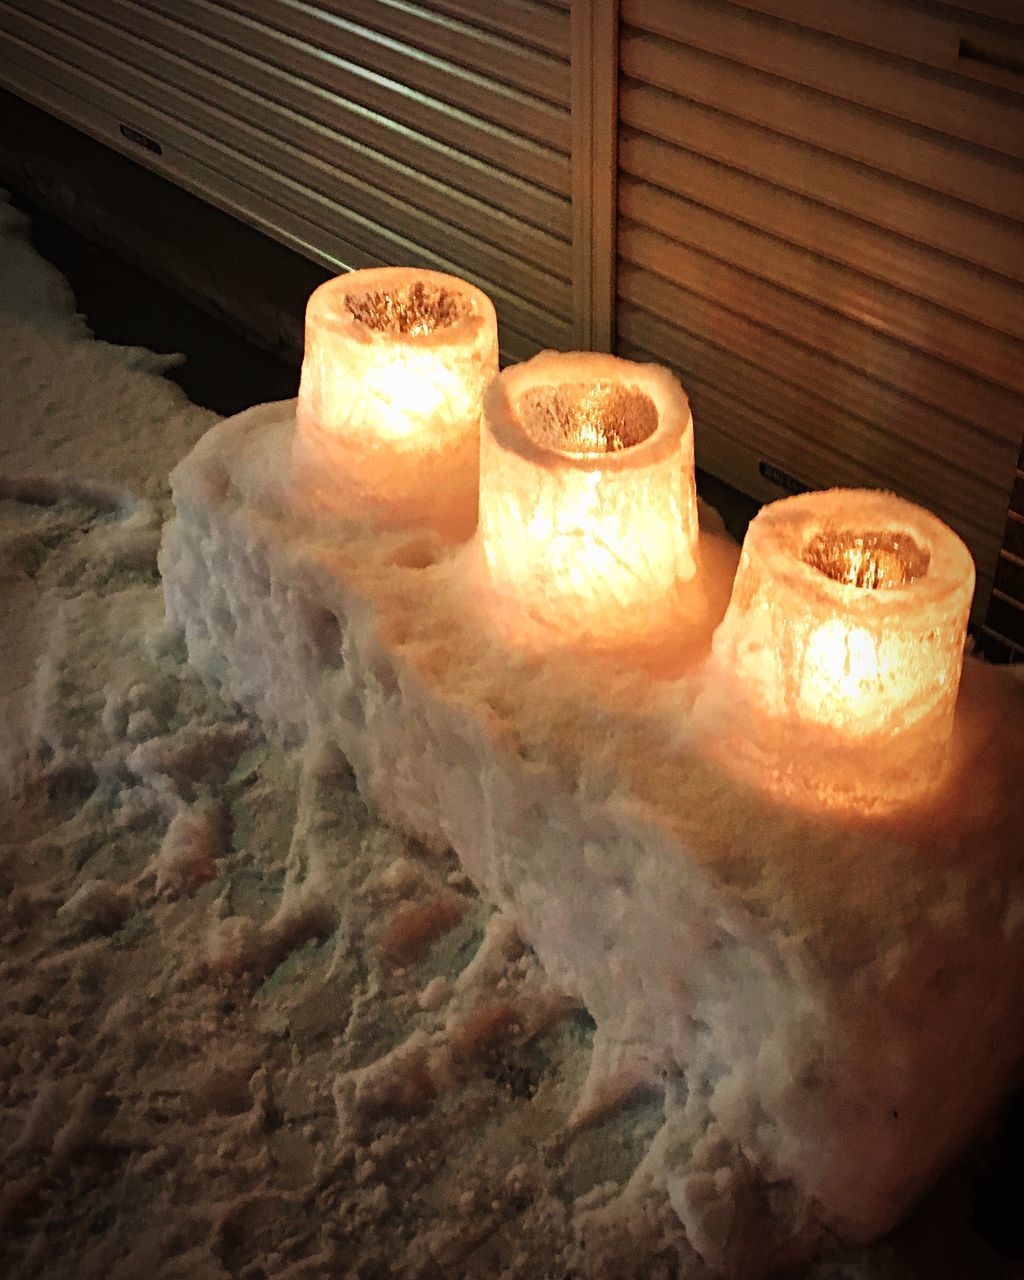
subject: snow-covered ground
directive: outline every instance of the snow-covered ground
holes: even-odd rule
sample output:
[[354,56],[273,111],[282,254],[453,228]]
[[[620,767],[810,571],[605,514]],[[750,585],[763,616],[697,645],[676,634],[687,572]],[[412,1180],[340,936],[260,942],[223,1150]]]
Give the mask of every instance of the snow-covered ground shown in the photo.
[[[362,803],[344,759],[313,748],[287,753],[201,687],[166,621],[155,556],[168,506],[167,473],[214,421],[161,376],[168,358],[93,340],[65,281],[31,250],[21,215],[0,203],[0,760],[0,1274],[12,1277],[211,1278],[415,1277],[600,1278],[703,1276],[703,1268],[678,1242],[678,1223],[656,1195],[620,1196],[661,1123],[658,1098],[639,1095],[580,1128],[568,1124],[589,1068],[592,1020],[560,999],[508,923],[479,899],[453,859],[429,852],[375,820]],[[906,1229],[873,1249],[807,1266],[801,1280],[871,1280],[1015,1274],[970,1227],[970,1178],[953,1174]]]

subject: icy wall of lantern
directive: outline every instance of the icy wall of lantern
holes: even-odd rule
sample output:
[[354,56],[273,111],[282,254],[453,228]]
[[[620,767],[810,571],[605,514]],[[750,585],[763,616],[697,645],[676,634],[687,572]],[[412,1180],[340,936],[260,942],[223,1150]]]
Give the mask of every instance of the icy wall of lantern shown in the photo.
[[468,536],[475,524],[481,404],[485,388],[498,370],[498,350],[495,308],[482,291],[448,274],[408,268],[384,268],[353,272],[325,283],[312,294],[306,309],[305,349],[297,411],[296,454],[301,486],[309,500],[327,510],[401,524],[428,523],[453,536]]
[[750,765],[757,780],[813,802],[850,802],[867,810],[886,808],[926,796],[941,779],[953,722],[975,572],[971,556],[956,534],[928,512],[891,494],[864,490],[835,490],[801,495],[765,506],[748,528],[729,608],[713,640],[713,673],[725,698],[717,724],[726,727],[729,759]]
[[519,606],[537,621],[573,635],[612,641],[642,632],[675,609],[679,587],[694,577],[697,533],[692,421],[686,397],[677,381],[664,369],[598,354],[560,354],[547,352],[501,373],[485,396],[481,450],[479,542],[490,584],[502,598]]

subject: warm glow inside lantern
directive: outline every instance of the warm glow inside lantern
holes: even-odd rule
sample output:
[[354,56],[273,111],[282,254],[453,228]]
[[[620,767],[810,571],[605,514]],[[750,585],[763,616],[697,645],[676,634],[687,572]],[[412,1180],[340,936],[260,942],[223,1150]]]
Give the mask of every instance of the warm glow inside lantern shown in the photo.
[[974,565],[962,540],[930,513],[891,494],[861,490],[835,490],[801,495],[766,506],[749,526],[729,608],[713,640],[713,675],[724,704],[709,690],[730,759],[749,764],[764,783],[797,797],[881,810],[923,796],[940,780],[953,720],[974,578]]
[[498,368],[496,317],[492,303],[479,289],[446,274],[412,268],[384,268],[353,272],[325,283],[313,293],[307,304],[305,346],[297,413],[296,457],[303,491],[329,510],[404,523],[431,522],[455,534],[469,534],[476,519],[480,413],[483,392]]
[[502,598],[519,606],[535,620],[574,636],[616,641],[641,634],[677,607],[680,586],[695,577],[697,528],[692,421],[685,393],[667,370],[594,353],[559,354],[547,352],[501,373],[486,394],[481,451],[479,540],[489,579]]

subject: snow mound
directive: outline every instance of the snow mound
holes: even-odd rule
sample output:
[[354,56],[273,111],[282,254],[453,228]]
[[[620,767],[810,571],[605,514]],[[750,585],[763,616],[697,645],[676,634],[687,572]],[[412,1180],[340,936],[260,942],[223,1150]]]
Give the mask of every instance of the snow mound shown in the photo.
[[[803,1253],[827,1237],[866,1240],[892,1227],[993,1112],[1019,1071],[1024,1020],[1024,933],[1014,907],[1024,896],[1023,799],[1013,779],[1024,744],[1024,699],[1005,674],[970,663],[958,714],[955,773],[936,800],[883,819],[797,811],[733,778],[706,750],[690,713],[712,668],[704,663],[713,625],[659,670],[561,647],[516,646],[481,609],[472,545],[406,556],[415,535],[307,515],[288,503],[294,412],[292,402],[254,409],[214,429],[172,475],[177,515],[166,530],[160,560],[169,615],[184,628],[190,660],[213,688],[255,713],[282,741],[332,743],[351,761],[362,795],[429,848],[453,847],[474,884],[531,945],[556,990],[585,1007],[597,1023],[595,1049],[576,1116],[596,1115],[640,1089],[656,1093],[665,1111],[658,1137],[626,1187],[595,1218],[632,1216],[641,1190],[677,1218],[676,1236],[717,1269],[745,1274]],[[421,1110],[448,1077],[451,1040],[409,1039],[344,1092],[344,1115]],[[382,942],[391,964],[459,917],[443,894],[394,919]],[[723,601],[728,591],[729,555],[705,537],[702,595]],[[519,1015],[497,1003],[479,1014],[499,1028]]]

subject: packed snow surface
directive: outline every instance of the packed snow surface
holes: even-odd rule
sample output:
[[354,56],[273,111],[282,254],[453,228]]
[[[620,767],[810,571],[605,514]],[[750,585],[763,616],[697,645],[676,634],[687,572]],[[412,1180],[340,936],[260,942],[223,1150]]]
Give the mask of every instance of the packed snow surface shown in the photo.
[[[511,912],[482,899],[453,853],[386,827],[365,807],[346,757],[322,734],[284,746],[209,692],[186,663],[181,634],[167,623],[155,556],[169,508],[167,474],[215,421],[160,376],[168,358],[93,340],[64,281],[31,251],[20,215],[0,204],[0,622],[3,650],[0,822],[0,1273],[12,1277],[210,1278],[421,1277],[702,1277],[706,1270],[686,1238],[658,1170],[693,1168],[688,1202],[724,1203],[712,1167],[715,1133],[666,1131],[666,1115],[682,1102],[682,1073],[652,1086],[625,1054],[616,1080],[612,1051],[577,998],[543,970]],[[901,1280],[909,1274],[1010,1276],[1013,1272],[969,1226],[968,1178],[949,1176],[910,1226],[880,1245],[804,1266],[801,1280]],[[1009,902],[1003,929],[1013,935],[1023,914]],[[313,612],[328,660],[333,631]],[[865,920],[872,906],[871,876],[862,879]]]

